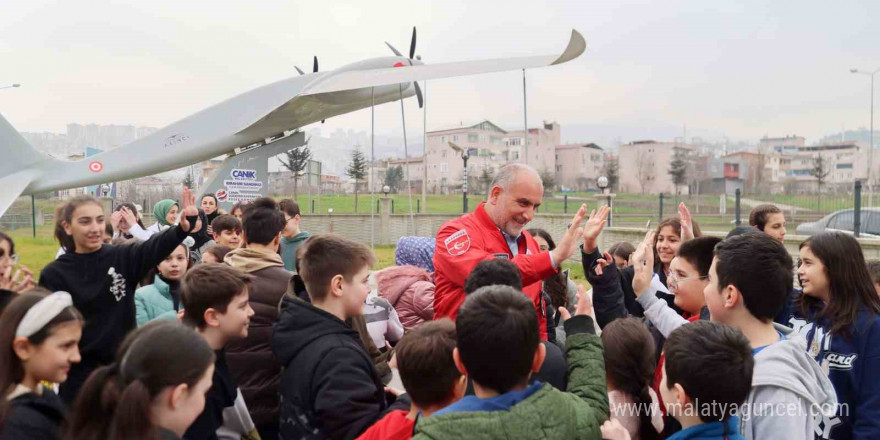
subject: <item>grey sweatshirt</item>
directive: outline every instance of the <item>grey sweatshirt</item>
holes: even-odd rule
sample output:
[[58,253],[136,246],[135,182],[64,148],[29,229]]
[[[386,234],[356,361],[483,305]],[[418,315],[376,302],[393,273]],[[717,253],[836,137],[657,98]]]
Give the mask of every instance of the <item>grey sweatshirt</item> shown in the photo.
[[[753,439],[813,439],[817,428],[817,423],[812,414],[824,413],[829,418],[835,415],[837,407],[837,397],[832,384],[821,368],[809,355],[803,342],[795,339],[785,339],[768,346],[755,355],[755,364],[751,391],[746,402],[740,410],[741,432],[743,436]],[[775,328],[786,336],[791,333],[791,329],[775,324]]]
[[[739,409],[741,433],[744,437],[751,439],[813,439],[817,428],[812,414],[822,411],[828,417],[833,417],[836,412],[837,400],[833,386],[818,364],[807,354],[803,341],[789,339],[792,329],[774,323],[774,328],[786,338],[764,348],[754,357],[755,363],[751,390],[746,401]],[[676,313],[655,295],[655,288],[637,297],[645,311],[645,315],[664,337],[688,321]]]

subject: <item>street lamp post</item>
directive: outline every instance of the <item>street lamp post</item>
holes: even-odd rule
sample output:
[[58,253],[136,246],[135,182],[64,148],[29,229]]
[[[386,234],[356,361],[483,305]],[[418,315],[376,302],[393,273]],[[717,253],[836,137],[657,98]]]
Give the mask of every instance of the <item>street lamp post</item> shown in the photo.
[[333,223],[332,218],[333,208],[328,208],[329,226],[329,230],[332,235],[333,232]]
[[[608,178],[605,176],[600,176],[597,180],[597,186],[601,189],[606,198],[607,207],[611,208],[612,204],[612,196],[608,188],[609,184]],[[612,228],[612,213],[609,211],[607,225]]]
[[874,76],[880,71],[880,67],[872,72],[862,71],[858,69],[851,69],[850,72],[854,74],[861,74],[869,76],[871,79],[871,91],[870,98],[871,96],[870,117],[870,131],[868,155],[868,169],[867,173],[868,191],[869,200],[868,205],[873,207],[873,192],[872,171],[873,141],[874,98]]
[[467,167],[468,155],[467,150],[462,151],[463,169],[463,213],[469,212],[468,209],[468,197],[467,199],[468,189]]
[[467,168],[468,154],[467,149],[463,148],[452,142],[448,142],[449,147],[453,150],[461,154],[463,162],[463,187],[462,185],[463,193],[463,213],[468,213],[467,186]]

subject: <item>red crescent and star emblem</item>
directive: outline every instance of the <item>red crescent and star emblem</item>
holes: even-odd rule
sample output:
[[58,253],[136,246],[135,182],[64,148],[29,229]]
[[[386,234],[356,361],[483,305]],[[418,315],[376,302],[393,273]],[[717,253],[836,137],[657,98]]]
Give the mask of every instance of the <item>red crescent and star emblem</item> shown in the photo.
[[444,240],[447,252],[452,256],[459,256],[465,253],[469,250],[470,244],[469,236],[466,230],[462,229],[454,233]]

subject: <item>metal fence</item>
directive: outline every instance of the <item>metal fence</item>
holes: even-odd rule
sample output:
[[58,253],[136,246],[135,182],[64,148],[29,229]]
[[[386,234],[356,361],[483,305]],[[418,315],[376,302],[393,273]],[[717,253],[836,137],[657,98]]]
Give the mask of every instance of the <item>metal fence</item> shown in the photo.
[[[649,221],[654,225],[666,218],[676,216],[679,203],[685,203],[703,230],[728,230],[738,224],[748,224],[749,211],[762,203],[773,203],[785,212],[789,230],[793,232],[802,223],[815,222],[840,211],[855,210],[848,215],[852,224],[858,216],[863,230],[868,221],[863,208],[880,206],[880,193],[877,197],[862,190],[858,181],[847,194],[782,195],[772,194],[721,195],[621,194],[606,195],[591,192],[546,194],[537,213],[574,213],[582,203],[587,203],[590,210],[610,202],[612,209],[610,225],[621,227],[644,227]],[[57,198],[20,197],[0,219],[0,231],[17,231],[21,234],[50,229],[54,219],[54,209],[64,201]],[[304,215],[327,213],[330,208],[333,213],[355,213],[354,195],[302,195],[298,200]],[[420,195],[414,194],[412,202],[415,213],[453,214],[462,213],[462,195],[428,196],[427,204],[423,206]],[[367,194],[359,194],[358,213],[378,212],[379,195]],[[405,194],[392,195],[392,212],[398,214],[409,213],[409,200]],[[153,222],[149,200],[143,200],[142,221],[147,225]],[[472,211],[484,197],[472,194],[468,199],[468,206]],[[105,199],[106,208],[109,210],[123,201]]]

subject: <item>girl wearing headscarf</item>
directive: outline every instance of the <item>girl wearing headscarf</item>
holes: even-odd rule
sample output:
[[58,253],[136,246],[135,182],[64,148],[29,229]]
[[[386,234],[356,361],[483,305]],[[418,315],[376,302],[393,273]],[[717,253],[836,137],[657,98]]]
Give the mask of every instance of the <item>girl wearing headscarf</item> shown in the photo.
[[164,230],[172,226],[177,223],[180,208],[177,202],[170,199],[166,199],[158,202],[154,205],[153,212],[156,222],[146,230],[152,234],[154,234]]

